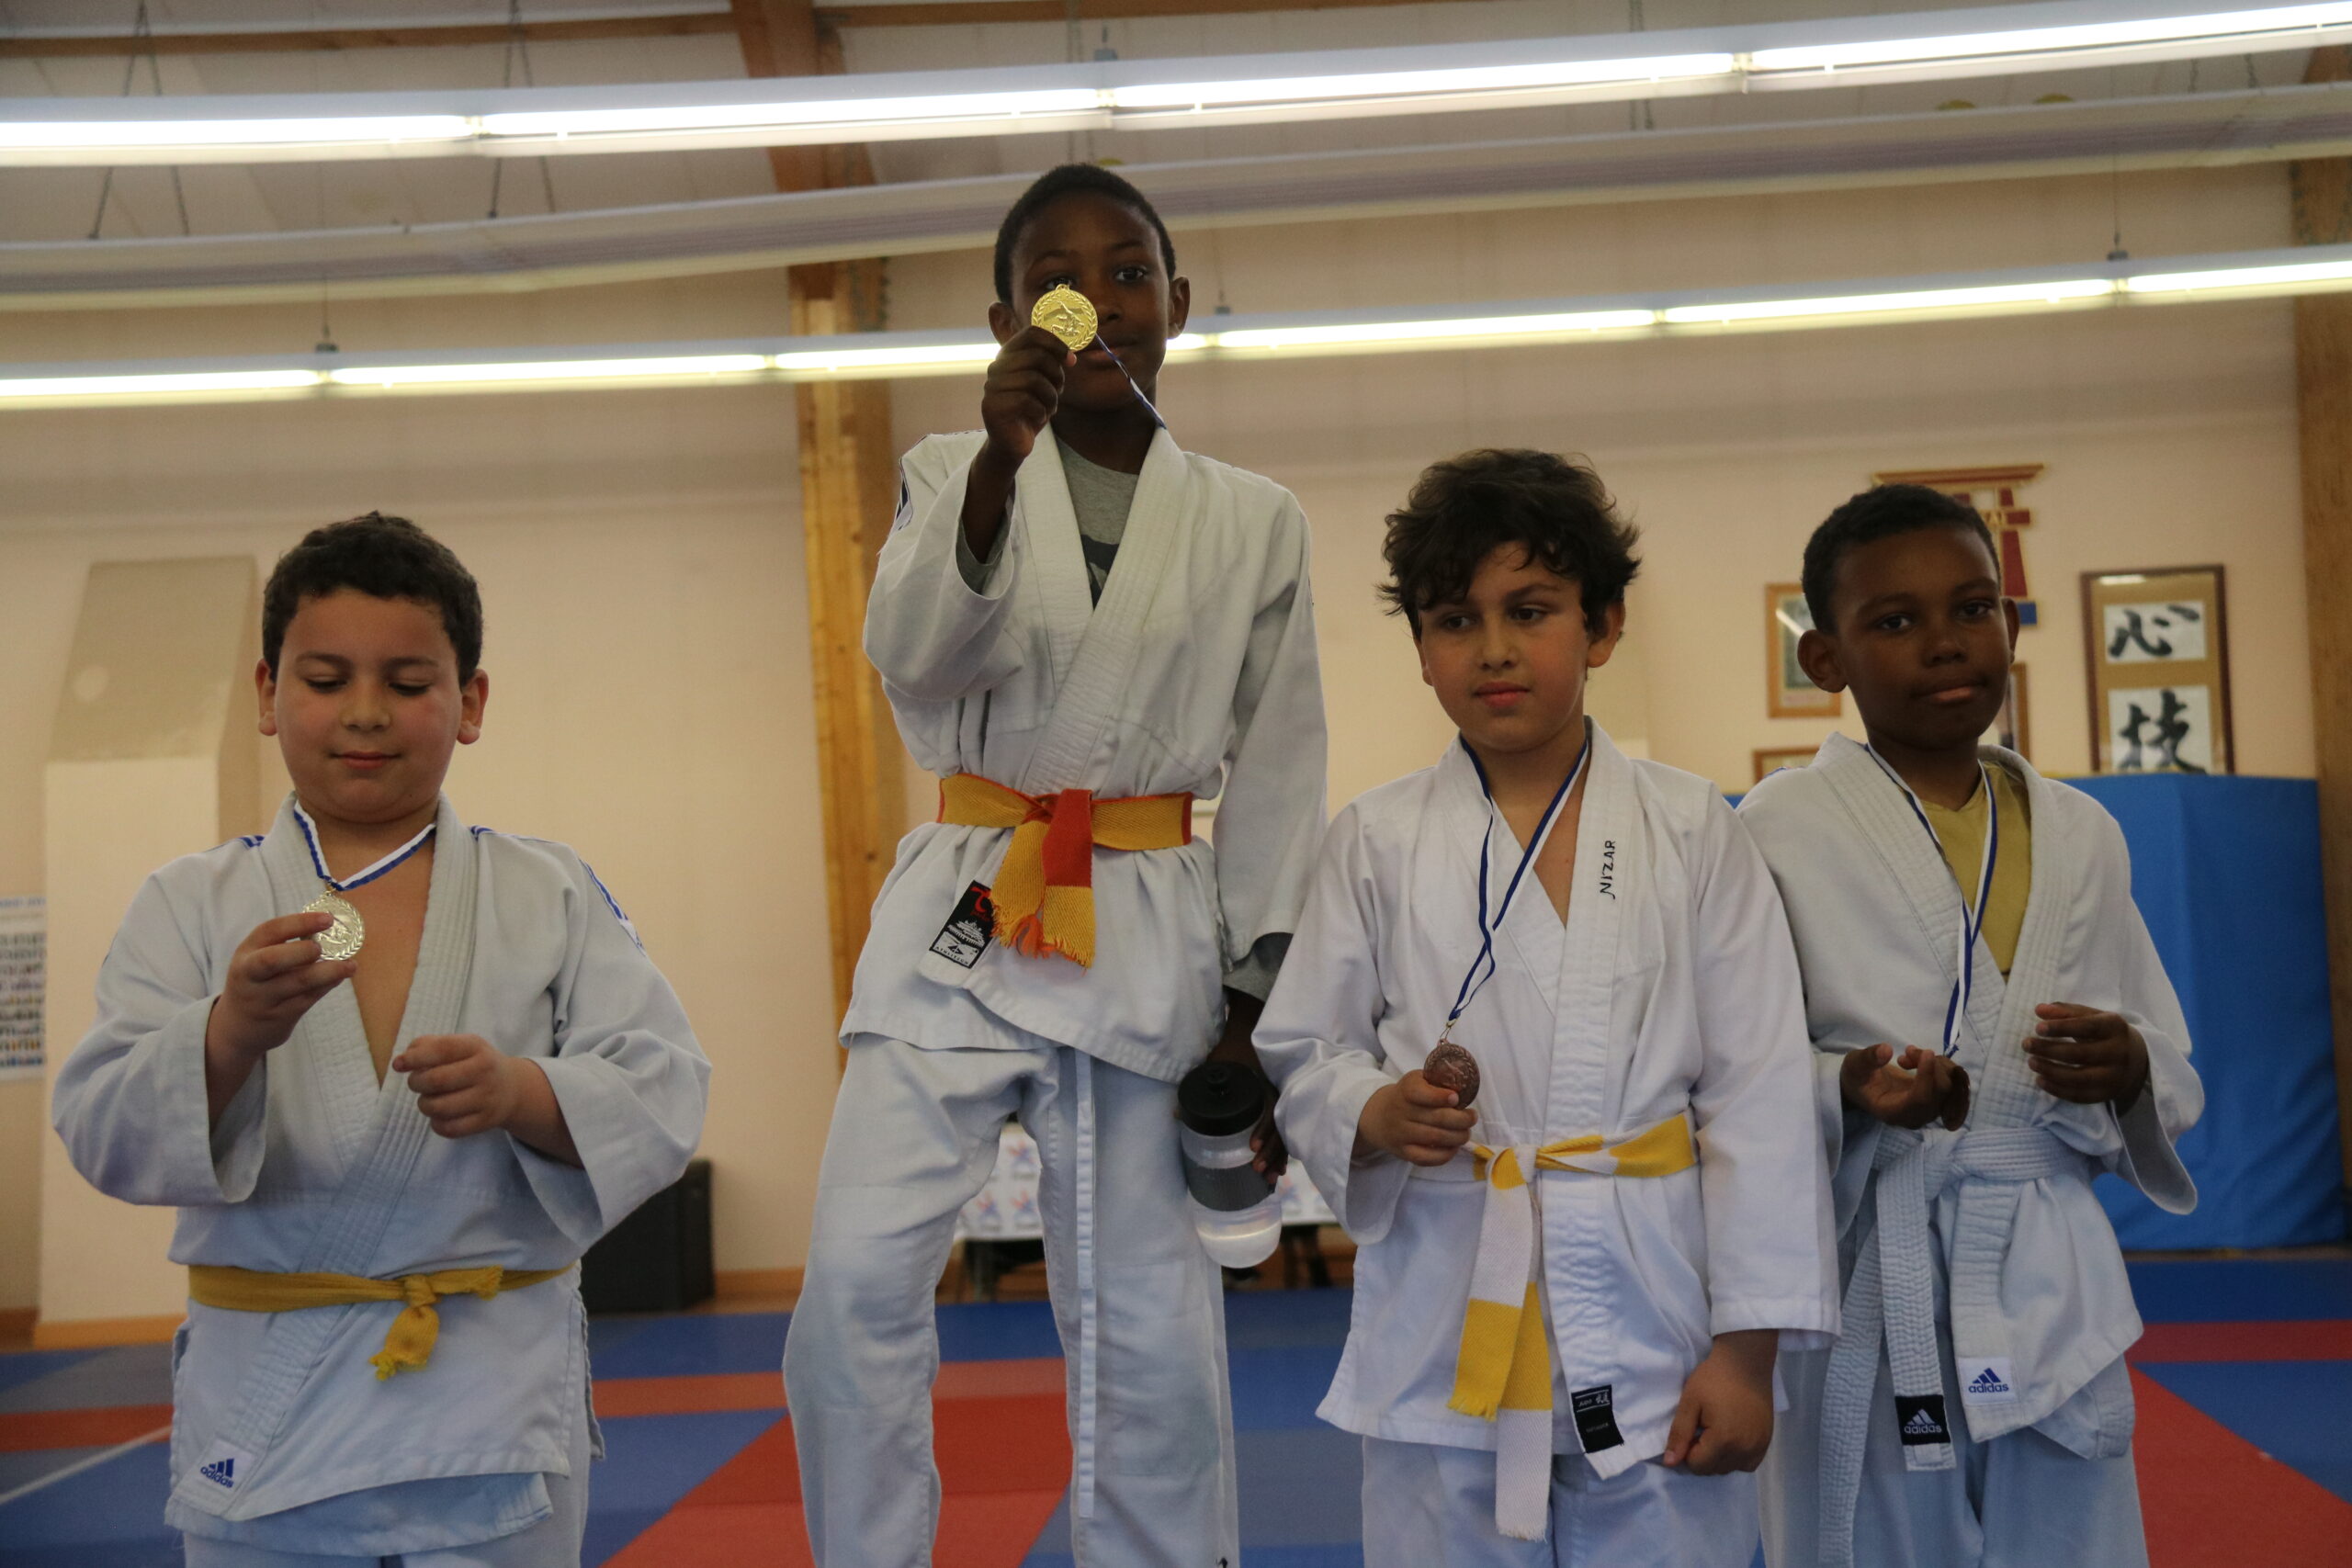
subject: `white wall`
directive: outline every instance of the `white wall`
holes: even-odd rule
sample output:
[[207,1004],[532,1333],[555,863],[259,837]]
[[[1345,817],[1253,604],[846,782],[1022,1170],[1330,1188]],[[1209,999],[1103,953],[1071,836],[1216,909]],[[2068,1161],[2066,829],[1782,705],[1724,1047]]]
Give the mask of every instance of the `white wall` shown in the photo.
[[[775,388],[0,414],[0,615],[16,657],[0,662],[0,893],[40,892],[40,764],[82,572],[92,560],[249,550],[264,563],[308,525],[380,505],[446,536],[481,579],[490,617],[488,738],[453,773],[452,795],[475,820],[573,840],[598,864],[684,993],[719,1072],[707,1150],[718,1164],[721,1268],[797,1265],[834,1077],[790,393]],[[2312,766],[2288,307],[2242,304],[1686,341],[1171,369],[1161,402],[1185,444],[1290,484],[1314,525],[1317,606],[1331,718],[1333,804],[1434,758],[1450,733],[1418,679],[1408,636],[1373,600],[1382,519],[1426,461],[1473,445],[1533,445],[1589,454],[1645,533],[1646,564],[1633,605],[1651,755],[1742,788],[1753,747],[1802,743],[1818,728],[1765,716],[1761,584],[1792,577],[1809,528],[1878,468],[2039,460],[2030,561],[2045,623],[2028,636],[2036,760],[2066,773],[2087,760],[2077,571],[2213,560],[2228,565],[2238,753],[2245,772],[2307,774]],[[1235,230],[1181,237],[1204,313],[1222,289],[1238,310],[1864,276],[2100,256],[2119,194],[2130,245],[2143,257],[2284,243],[2284,176],[2260,167],[2100,180],[2063,180]],[[345,348],[673,339],[783,330],[779,280],[760,276],[539,296],[338,307]],[[305,347],[316,321],[302,310],[244,310],[10,319],[10,356],[35,359]],[[892,270],[894,325],[978,322],[989,297],[985,255],[909,257]],[[972,383],[920,380],[895,390],[899,440],[976,423]],[[21,1215],[0,1195],[0,1307],[29,1300]],[[0,1086],[0,1194],[13,1193],[14,1132],[31,1123],[22,1086]]]

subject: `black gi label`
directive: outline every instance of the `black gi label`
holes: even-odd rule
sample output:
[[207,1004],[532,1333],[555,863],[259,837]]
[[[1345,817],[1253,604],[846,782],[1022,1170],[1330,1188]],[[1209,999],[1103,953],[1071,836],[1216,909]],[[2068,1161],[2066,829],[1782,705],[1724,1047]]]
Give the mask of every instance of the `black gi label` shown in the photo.
[[974,882],[967,887],[931,946],[932,952],[967,969],[973,967],[987,950],[994,935],[994,913],[988,886]]
[[1613,1416],[1613,1385],[1603,1385],[1599,1387],[1571,1392],[1571,1410],[1583,1451],[1591,1453],[1620,1446],[1623,1440]]
[[1942,1393],[1895,1397],[1899,1438],[1904,1446],[1918,1446],[1949,1443],[1951,1439]]

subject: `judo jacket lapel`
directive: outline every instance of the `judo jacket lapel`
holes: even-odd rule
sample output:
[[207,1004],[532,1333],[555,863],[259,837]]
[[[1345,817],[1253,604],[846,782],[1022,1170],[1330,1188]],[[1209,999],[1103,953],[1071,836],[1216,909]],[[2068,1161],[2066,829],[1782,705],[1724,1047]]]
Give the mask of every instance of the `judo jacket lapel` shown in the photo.
[[[385,1234],[398,1213],[430,1127],[404,1082],[390,1074],[373,1094],[368,1126],[331,1201],[318,1206],[318,1227],[303,1251],[300,1271],[371,1275]],[[225,1494],[191,1467],[174,1494],[178,1501],[218,1517],[241,1518],[266,1511],[271,1451],[349,1308],[316,1308],[274,1314],[236,1408],[220,1428],[220,1444],[243,1456],[254,1482]],[[458,1032],[469,983],[474,946],[479,862],[475,840],[446,799],[440,803],[425,925],[396,1046],[422,1035]],[[299,910],[317,894],[319,882],[306,848],[292,827],[289,803],[263,850],[275,901],[285,913]],[[347,1095],[341,1059],[331,1064],[338,1098]],[[282,1050],[311,1045],[300,1030]],[[362,1039],[358,1059],[361,1072],[372,1078]]]
[[1054,710],[1016,787],[1033,795],[1084,786],[1104,731],[1122,704],[1141,654],[1148,613],[1163,583],[1187,512],[1189,472],[1182,454],[1164,429],[1156,433],[1136,487],[1124,536],[1099,604],[1091,604],[1088,579],[1058,454],[1047,431],[1022,471],[1024,479],[1046,458],[1050,471],[1037,476],[1038,510],[1033,518],[1023,495],[1054,644],[1059,649],[1072,611],[1080,612],[1081,633],[1067,665],[1057,658]]

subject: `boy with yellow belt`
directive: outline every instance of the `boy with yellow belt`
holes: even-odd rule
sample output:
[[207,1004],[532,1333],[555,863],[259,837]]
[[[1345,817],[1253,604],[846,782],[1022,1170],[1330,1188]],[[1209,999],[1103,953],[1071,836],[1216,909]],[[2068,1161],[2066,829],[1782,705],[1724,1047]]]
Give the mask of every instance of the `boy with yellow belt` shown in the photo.
[[[1173,1117],[1175,1081],[1213,1051],[1252,1066],[1248,1031],[1290,933],[1324,818],[1324,728],[1308,587],[1306,525],[1294,499],[1273,483],[1182,450],[1156,416],[1157,371],[1190,303],[1164,228],[1140,192],[1107,170],[1075,164],[1046,174],[1014,205],[1000,231],[990,323],[1002,345],[980,400],[985,432],[930,438],[908,454],[898,524],[880,558],[865,637],[912,755],[944,779],[941,819],[910,833],[877,903],[842,1032],[849,1054],[826,1150],[806,1277],[784,1357],[808,1527],[822,1568],[927,1562],[939,1510],[929,1402],[939,1355],[932,1305],[959,1209],[986,1181],[1005,1119],[1017,1113],[1040,1149],[1047,1269],[1068,1366],[1072,1446],[1071,1544],[1079,1564],[1207,1567],[1238,1554],[1219,1279],[1187,1218]],[[1060,323],[1091,313],[1069,342],[1027,322],[1057,288]],[[1190,834],[1190,799],[1221,795],[1213,845]]]
[[1726,804],[1705,779],[1623,755],[1585,714],[1586,683],[1622,636],[1633,538],[1591,470],[1544,452],[1483,450],[1432,466],[1388,525],[1389,595],[1411,624],[1424,674],[1461,736],[1436,764],[1361,796],[1333,824],[1294,947],[1256,1038],[1281,1085],[1280,1127],[1360,1247],[1350,1337],[1321,1416],[1364,1438],[1363,1534],[1367,1568],[1747,1568],[1758,1540],[1755,1470],[1773,1432],[1772,1359],[1780,1345],[1822,1343],[1837,1325],[1834,1256],[1795,961],[1769,873]]
[[279,562],[265,592],[259,722],[277,741],[295,788],[270,830],[162,867],[137,895],[99,976],[97,1022],[58,1074],[53,1117],[77,1170],[110,1196],[181,1210],[171,1257],[189,1266],[189,1316],[175,1337],[169,1522],[183,1532],[189,1568],[564,1568],[579,1562],[595,1426],[589,1405],[585,1327],[573,1261],[611,1226],[680,1173],[699,1135],[708,1068],[675,998],[601,882],[567,847],[467,827],[440,792],[454,749],[479,738],[487,694],[478,590],[455,556],[405,520],[372,515],[314,531]]

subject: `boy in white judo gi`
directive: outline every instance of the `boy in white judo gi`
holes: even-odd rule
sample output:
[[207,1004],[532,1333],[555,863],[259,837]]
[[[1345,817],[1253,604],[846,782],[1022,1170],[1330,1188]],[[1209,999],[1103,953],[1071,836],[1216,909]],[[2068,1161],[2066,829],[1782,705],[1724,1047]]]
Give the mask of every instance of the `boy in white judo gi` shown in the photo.
[[1592,471],[1543,452],[1487,450],[1433,466],[1388,524],[1389,596],[1409,619],[1427,681],[1461,735],[1437,764],[1361,796],[1331,826],[1304,919],[1258,1032],[1259,1053],[1281,1083],[1280,1128],[1360,1247],[1351,1335],[1321,1416],[1364,1438],[1363,1544],[1373,1568],[1444,1565],[1747,1568],[1758,1541],[1755,1469],[1772,1436],[1775,1347],[1824,1341],[1837,1325],[1834,1261],[1796,965],[1770,874],[1708,781],[1622,753],[1585,715],[1586,682],[1619,643],[1634,541]]
[[[1165,229],[1140,193],[1106,169],[1070,164],[1036,181],[1001,224],[989,324],[1002,345],[979,400],[983,432],[926,438],[904,458],[901,508],[878,565],[865,635],[907,745],[943,781],[940,819],[910,832],[876,905],[842,1035],[849,1051],[824,1158],[805,1280],[784,1355],[808,1526],[822,1568],[928,1562],[940,1505],[929,1408],[938,1354],[933,1303],[959,1209],[986,1181],[1007,1116],[1017,1114],[1038,1145],[1048,1275],[1067,1363],[1074,1469],[1069,1517],[1076,1562],[1111,1568],[1211,1568],[1238,1553],[1220,1281],[1188,1218],[1176,1140],[1174,1082],[1211,1052],[1256,1067],[1248,1035],[1304,896],[1324,817],[1325,742],[1302,513],[1280,486],[1180,449],[1154,411],[1159,367],[1190,305]],[[1076,351],[1031,319],[1055,289],[1067,324],[1081,294],[1097,324]],[[1190,834],[1191,801],[1221,792],[1213,848]]]
[[110,1196],[180,1208],[171,1258],[189,1267],[189,1318],[175,1334],[169,1523],[183,1532],[189,1568],[567,1568],[579,1562],[594,1431],[576,1258],[606,1230],[684,1169],[703,1118],[708,1068],[676,999],[601,883],[569,848],[466,826],[440,791],[455,747],[479,739],[488,690],[477,586],[452,553],[405,520],[371,515],[314,531],[278,562],[264,595],[259,727],[277,739],[294,788],[269,831],[164,865],[139,891],[99,975],[97,1021],[58,1074],[53,1119],[78,1171]]
[[2111,1170],[2174,1213],[2193,1207],[2196,1192],[2173,1147],[2202,1109],[2180,1010],[2132,897],[2127,851],[2118,826],[2096,802],[1980,739],[2003,706],[2018,622],[1985,524],[1966,503],[1917,486],[1884,486],[1852,498],[1817,529],[1804,553],[1804,586],[1817,629],[1804,636],[1799,657],[1817,685],[1853,694],[1870,744],[1832,735],[1809,767],[1775,773],[1747,796],[1740,813],[1781,887],[1804,971],[1846,1275],[1843,1332],[1834,1349],[1782,1357],[1792,1405],[1765,1471],[1767,1554],[1774,1568],[1896,1564],[1911,1568],[2124,1568],[2147,1562],[2131,1452],[2133,1401],[2122,1353],[2141,1332],[2119,1246],[2090,1183]]

